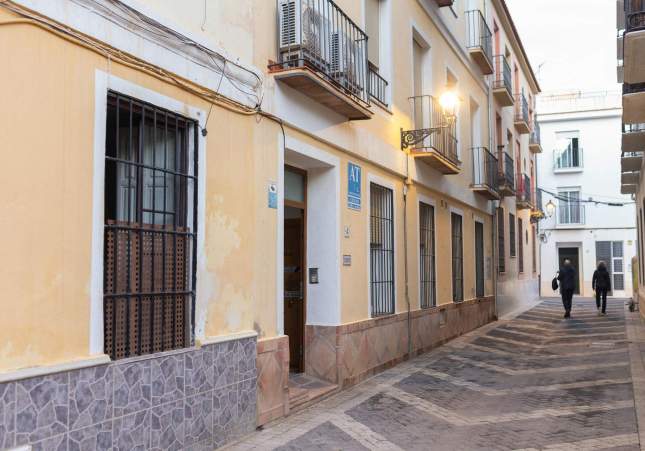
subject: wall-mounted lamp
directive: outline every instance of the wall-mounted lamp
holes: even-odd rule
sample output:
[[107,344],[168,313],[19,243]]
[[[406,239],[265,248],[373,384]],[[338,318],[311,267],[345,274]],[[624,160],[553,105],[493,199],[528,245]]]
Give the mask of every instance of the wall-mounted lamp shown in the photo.
[[552,217],[555,212],[556,205],[554,204],[552,200],[549,200],[545,207],[546,207],[546,213],[548,217]]
[[452,124],[456,120],[457,112],[460,100],[456,92],[452,90],[447,90],[439,97],[439,103],[442,109],[444,116],[449,124]]

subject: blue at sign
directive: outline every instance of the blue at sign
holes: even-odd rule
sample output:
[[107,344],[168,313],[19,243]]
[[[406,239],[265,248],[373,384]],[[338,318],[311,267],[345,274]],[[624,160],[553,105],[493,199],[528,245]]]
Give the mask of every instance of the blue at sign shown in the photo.
[[348,163],[348,208],[355,210],[361,210],[361,167],[352,163]]

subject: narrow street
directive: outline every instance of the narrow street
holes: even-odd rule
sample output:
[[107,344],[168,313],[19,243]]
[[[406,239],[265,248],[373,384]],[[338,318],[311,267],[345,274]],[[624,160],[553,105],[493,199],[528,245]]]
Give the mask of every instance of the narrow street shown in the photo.
[[638,413],[643,422],[643,358],[645,354],[645,335],[635,313],[629,314],[622,300],[610,300],[607,317],[598,317],[592,299],[575,299],[572,319],[563,321],[561,302],[555,299],[546,299],[540,304],[511,320],[503,320],[464,336],[432,352],[400,365],[320,403],[313,408],[293,414],[285,420],[271,425],[230,449],[239,450],[263,449],[300,450],[525,450],[544,449],[555,450],[639,450]]

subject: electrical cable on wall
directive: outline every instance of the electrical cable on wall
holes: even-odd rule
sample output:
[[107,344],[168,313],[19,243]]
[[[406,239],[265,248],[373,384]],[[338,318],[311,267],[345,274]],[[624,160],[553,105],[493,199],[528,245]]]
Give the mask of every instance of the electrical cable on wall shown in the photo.
[[614,207],[621,207],[627,205],[635,204],[635,202],[609,202],[590,199],[572,199],[552,192],[542,188],[537,188],[537,190],[550,195],[552,197],[557,200],[570,203],[581,203],[599,205],[609,206]]

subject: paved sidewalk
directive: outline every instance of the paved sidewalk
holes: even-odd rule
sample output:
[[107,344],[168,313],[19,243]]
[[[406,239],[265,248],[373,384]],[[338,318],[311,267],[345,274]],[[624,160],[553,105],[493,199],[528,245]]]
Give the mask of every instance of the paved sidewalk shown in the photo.
[[625,312],[624,300],[610,300],[607,316],[597,316],[594,301],[587,299],[575,299],[571,320],[563,320],[560,300],[547,299],[511,320],[500,321],[464,336],[432,352],[400,365],[265,429],[230,448],[236,450],[520,450],[638,450],[645,437],[639,438],[638,423],[645,429],[645,328],[636,313]]

